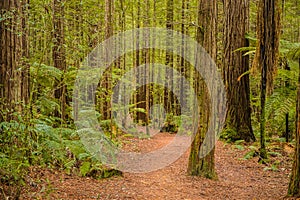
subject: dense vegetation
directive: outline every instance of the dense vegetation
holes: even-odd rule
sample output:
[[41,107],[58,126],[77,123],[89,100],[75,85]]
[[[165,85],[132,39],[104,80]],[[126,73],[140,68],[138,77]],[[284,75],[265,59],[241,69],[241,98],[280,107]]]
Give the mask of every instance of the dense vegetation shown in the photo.
[[[259,141],[263,144],[260,149],[261,163],[268,162],[268,144],[273,141],[292,143],[299,155],[299,93],[297,98],[297,86],[299,90],[300,38],[300,6],[298,0],[273,1],[259,0],[239,5],[228,0],[214,1],[208,5],[207,1],[171,0],[160,1],[150,0],[77,0],[73,1],[59,0],[30,0],[19,1],[1,0],[0,5],[0,173],[0,193],[18,196],[23,186],[27,183],[26,175],[31,166],[37,166],[66,170],[65,173],[98,178],[108,177],[122,173],[107,168],[89,152],[85,148],[80,139],[80,134],[74,122],[72,98],[77,71],[85,60],[86,56],[99,44],[115,34],[135,28],[150,27],[159,27],[171,29],[190,36],[200,43],[216,61],[218,67],[222,72],[229,101],[226,124],[221,136],[224,141],[242,143]],[[98,119],[109,140],[116,145],[122,145],[122,138],[132,136],[119,129],[112,119],[111,97],[112,89],[127,71],[142,64],[163,63],[181,72],[194,87],[205,89],[204,83],[189,63],[179,56],[161,50],[144,49],[124,55],[117,59],[105,73],[104,80],[100,81],[97,87],[89,89],[97,92],[95,99]],[[130,103],[130,110],[135,122],[143,126],[150,123],[150,109],[153,105],[162,104],[167,113],[162,130],[176,133],[181,122],[178,101],[172,92],[162,87],[150,84],[141,87],[133,96]],[[196,162],[210,163],[209,169],[189,169],[191,174],[197,175],[197,170],[211,170],[201,174],[210,178],[215,178],[213,152],[207,158]],[[289,187],[299,187],[299,156],[294,158],[294,183]],[[208,120],[199,120],[203,129],[198,131],[199,140],[192,144],[195,150],[201,144]],[[172,73],[168,78],[171,86],[189,95]],[[262,13],[274,13],[268,29],[264,30]],[[241,39],[233,42],[231,33],[238,33],[241,26],[244,30]],[[269,6],[264,10],[262,4],[267,2],[275,6],[273,12]],[[299,190],[289,189],[289,195],[299,195]],[[266,101],[261,101],[261,92],[265,88]],[[198,98],[208,102],[207,92]],[[269,50],[263,56],[261,48],[265,45]],[[160,79],[159,72],[147,79]],[[257,155],[257,148],[254,149],[247,158]],[[274,33],[269,37],[264,38],[264,31]],[[261,76],[265,73],[267,82],[263,82]],[[209,115],[202,107],[201,115]],[[208,14],[203,14],[201,9],[209,10]],[[232,13],[239,11],[233,20]],[[235,22],[239,27],[234,31]],[[206,20],[208,16],[215,20]],[[154,123],[155,127],[163,125]],[[147,133],[140,137],[148,137]]]

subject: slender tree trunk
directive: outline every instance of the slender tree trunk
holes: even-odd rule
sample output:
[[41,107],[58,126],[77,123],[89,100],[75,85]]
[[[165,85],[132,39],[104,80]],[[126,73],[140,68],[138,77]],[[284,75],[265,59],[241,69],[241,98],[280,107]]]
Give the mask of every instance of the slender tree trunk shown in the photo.
[[258,64],[257,65],[258,69],[261,69],[261,102],[260,125],[261,142],[260,155],[260,160],[267,159],[267,156],[265,142],[265,107],[266,97],[267,93],[271,93],[273,85],[273,79],[276,69],[278,62],[279,52],[280,18],[279,5],[279,0],[260,0],[258,6],[259,8],[257,22],[257,32],[258,42],[256,51],[256,55],[254,63]]
[[7,121],[13,119],[11,114],[16,111],[20,112],[24,112],[24,106],[29,103],[29,67],[27,63],[27,60],[29,56],[28,41],[28,26],[27,22],[28,18],[28,12],[29,0],[20,2],[21,1],[2,0],[0,3],[0,10],[1,16],[11,16],[0,21],[0,47],[1,51],[0,58],[0,100],[1,98],[0,107],[0,121],[6,120]]
[[[137,64],[136,60],[137,57],[138,51],[134,51],[132,55],[133,59],[132,60],[132,65],[135,67],[133,68],[134,74],[136,74],[137,70],[138,62]],[[137,108],[137,100],[138,94],[137,96],[136,91],[132,96],[132,100],[131,104],[132,104],[136,105],[133,107]],[[133,47],[135,45],[138,49],[138,45],[135,39],[138,39],[139,35],[138,34],[134,35],[133,33],[132,42]],[[139,20],[132,20],[132,27],[136,27],[136,29],[139,25]],[[138,121],[137,111],[133,110],[132,115],[134,120]],[[133,19],[135,18],[134,9],[132,6],[131,14],[131,18]],[[136,77],[134,77],[133,84],[134,84],[134,88],[136,88]],[[138,33],[138,31],[135,32]],[[137,26],[136,24],[137,22]]]
[[[125,4],[124,6],[125,1],[123,0],[119,0],[121,14],[120,12],[119,17],[119,25],[121,30],[119,31],[124,32],[126,28],[126,18],[125,11],[126,13]],[[125,73],[127,69],[126,68],[126,57],[125,55],[120,58],[120,68],[122,69],[123,73]],[[127,114],[129,113],[126,113],[126,109],[124,108],[123,112],[123,116],[122,123],[124,127],[126,126]],[[125,42],[123,37],[120,38],[120,43],[121,47],[120,50],[125,51],[125,46],[126,42]],[[120,93],[121,91],[122,95],[128,95],[128,93],[126,93],[126,87],[125,84],[123,88],[120,88]],[[125,106],[125,100],[124,98],[123,103]]]
[[[171,70],[170,74],[166,74],[166,79],[168,83],[166,90],[165,88],[164,97],[164,105],[166,108],[167,112],[172,112],[174,115],[174,111],[172,109],[172,105],[174,101],[173,95],[172,95],[171,91],[173,91],[173,74]],[[174,1],[172,0],[167,0],[167,4],[166,19],[166,28],[172,30],[174,29]],[[172,49],[173,47],[174,49],[173,42],[173,36],[171,32],[170,35],[168,35],[166,43],[167,43],[167,49],[169,49],[171,50],[169,53],[167,50],[166,55],[166,60],[165,62],[166,66],[171,67],[173,67],[174,61],[173,63],[174,59],[172,52],[171,54]]]
[[[214,149],[207,155],[199,155],[201,154],[200,150],[207,132],[209,123],[209,119],[210,111],[209,107],[210,101],[209,95],[204,80],[201,80],[198,73],[196,81],[196,90],[198,97],[200,100],[199,106],[201,118],[199,120],[199,124],[197,132],[193,141],[189,158],[188,171],[189,175],[201,176],[208,177],[206,178],[216,179],[217,175],[215,171]],[[211,55],[212,59],[216,60],[217,54],[217,42],[216,38],[217,24],[217,0],[199,0],[198,13],[197,41],[205,48],[207,52]],[[211,140],[209,145],[215,145],[214,139]]]
[[[112,71],[112,67],[110,67],[107,72],[106,72],[104,77],[105,91],[103,106],[103,119],[106,120],[110,119],[111,117],[111,109],[110,94],[112,87],[112,82],[111,84],[112,77],[111,75]],[[105,39],[109,39],[113,34],[113,1],[111,0],[105,0]],[[110,49],[107,49],[106,52],[106,63],[104,64],[107,64],[110,52]]]
[[249,29],[249,0],[224,0],[225,23],[224,26],[224,54],[223,76],[227,93],[228,107],[226,118],[226,123],[225,127],[228,139],[234,140],[238,140],[242,139],[248,142],[255,140],[251,123],[250,94],[249,75],[241,76],[249,70],[249,56],[243,56],[243,52],[235,51],[239,48],[249,46],[249,44],[245,36]]
[[300,197],[300,58],[298,58],[299,69],[298,88],[297,100],[296,117],[296,146],[294,158],[294,162],[291,175],[290,180],[288,191],[288,195],[291,196],[296,197]]
[[[150,97],[151,101],[150,102],[150,106],[154,106],[153,105],[158,103],[160,98],[159,95],[156,95],[157,89],[157,87],[153,84],[151,84]],[[152,68],[150,76],[150,81],[153,82],[155,81],[157,76],[157,72],[153,71],[156,59],[156,52],[157,51],[153,50],[151,56],[151,60],[152,60],[151,64]],[[159,127],[157,115],[152,119],[151,124],[153,124],[153,128],[155,129]],[[153,3],[153,19],[156,19],[157,17],[156,4],[157,3],[156,0],[154,0]],[[157,45],[156,44],[156,38],[153,37],[152,41],[151,41],[153,46]],[[152,22],[152,26],[155,27],[156,27],[156,20],[153,20]],[[158,112],[158,116],[160,116],[160,109],[159,111],[155,111]]]
[[[143,92],[139,89],[136,95],[136,107],[139,108],[145,108],[145,104],[143,101],[144,97],[143,96]],[[136,79],[138,80],[141,73],[138,69],[138,68],[141,63],[140,58],[141,50],[140,52],[139,50],[135,52],[135,68],[137,76]],[[140,25],[141,17],[141,0],[137,0],[137,9],[136,24],[136,28],[138,29],[142,26]],[[137,122],[144,121],[145,121],[144,113],[138,112],[136,112],[137,120]],[[139,30],[137,30],[136,33],[136,48],[138,49],[140,45],[139,41],[141,36]]]
[[[53,61],[54,67],[55,67],[61,70],[63,74],[65,73],[66,69],[66,52],[65,48],[64,29],[64,1],[62,0],[54,0],[53,3],[53,46],[52,51]],[[61,118],[63,122],[64,121],[66,120],[67,115],[66,111],[67,95],[66,86],[64,83],[64,77],[60,77],[60,79],[56,80],[54,87],[55,87],[54,95],[55,97],[59,102],[60,106],[60,110],[56,110],[55,112],[55,116]]]
[[[186,64],[184,58],[186,48],[184,40],[184,36],[183,37],[182,35],[181,51],[181,55],[183,55],[179,57],[179,61],[180,71],[182,76],[186,76],[186,69],[185,71]],[[185,13],[186,12],[185,10],[187,6],[186,5],[186,1],[184,0],[182,0],[181,21],[182,19],[181,29],[181,33],[184,35],[186,34],[186,29],[185,22],[186,18]],[[184,96],[187,95],[185,90],[184,83],[184,79],[180,79],[180,87],[179,85],[180,91],[180,101],[182,105],[184,102]]]
[[[148,70],[146,70],[150,68],[150,49],[146,48],[148,49],[144,49],[144,62],[147,67],[146,68],[144,73],[145,79],[144,85],[143,85],[145,96],[145,112],[146,134],[149,135],[150,135],[149,130],[149,120],[150,102],[150,84],[146,84],[148,81],[149,83],[150,75],[150,71]],[[150,26],[150,16],[149,12],[150,8],[150,1],[148,0],[146,0],[145,5],[146,3],[145,19],[144,23],[146,28]],[[150,37],[149,32],[145,32],[144,34],[145,46],[148,46],[150,43]]]

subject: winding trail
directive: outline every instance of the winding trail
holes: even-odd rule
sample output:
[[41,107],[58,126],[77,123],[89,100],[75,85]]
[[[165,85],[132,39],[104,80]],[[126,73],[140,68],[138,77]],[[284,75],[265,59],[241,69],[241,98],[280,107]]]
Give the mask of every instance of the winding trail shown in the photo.
[[[133,173],[126,173],[121,177],[116,177],[100,180],[71,176],[66,175],[62,173],[56,173],[44,172],[44,176],[51,182],[51,191],[48,196],[51,199],[121,199],[139,199],[137,200],[148,199],[158,200],[162,199],[179,200],[200,200],[209,199],[213,200],[218,199],[241,199],[245,200],[262,199],[283,199],[286,193],[288,184],[288,175],[290,171],[290,167],[280,169],[276,172],[263,170],[265,166],[257,163],[257,157],[250,160],[243,160],[239,159],[245,155],[245,151],[235,149],[230,145],[226,145],[222,142],[218,141],[216,147],[216,168],[218,176],[218,180],[214,181],[199,177],[195,177],[187,176],[186,171],[189,152],[185,153],[174,163],[169,166],[157,171],[137,174]],[[156,134],[152,139],[136,140],[132,140],[129,148],[133,148],[137,151],[148,151],[154,148],[160,148],[173,139],[174,135],[166,133]],[[32,197],[39,194],[35,193]]]

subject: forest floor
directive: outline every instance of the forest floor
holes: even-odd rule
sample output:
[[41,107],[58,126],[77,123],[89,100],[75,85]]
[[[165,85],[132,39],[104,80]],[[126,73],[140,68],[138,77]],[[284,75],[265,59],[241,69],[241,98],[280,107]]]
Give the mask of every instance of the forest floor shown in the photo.
[[[218,176],[218,180],[209,180],[204,178],[188,176],[186,172],[188,163],[189,152],[187,152],[171,165],[157,171],[146,173],[125,173],[121,176],[98,180],[91,178],[65,175],[65,173],[60,171],[36,169],[29,175],[35,180],[39,179],[38,186],[28,188],[21,194],[21,199],[90,199],[150,199],[157,200],[164,199],[177,200],[181,199],[186,200],[211,199],[241,199],[245,200],[250,199],[282,199],[286,196],[289,179],[288,177],[291,169],[291,152],[282,148],[282,156],[276,158],[281,163],[277,166],[277,170],[263,170],[267,166],[258,163],[258,156],[246,161],[242,159],[249,149],[237,149],[233,145],[218,141],[216,147],[216,169]],[[168,143],[173,139],[174,135],[167,133],[160,133],[150,139],[136,140],[131,138],[131,145],[137,150],[149,151],[159,148]]]

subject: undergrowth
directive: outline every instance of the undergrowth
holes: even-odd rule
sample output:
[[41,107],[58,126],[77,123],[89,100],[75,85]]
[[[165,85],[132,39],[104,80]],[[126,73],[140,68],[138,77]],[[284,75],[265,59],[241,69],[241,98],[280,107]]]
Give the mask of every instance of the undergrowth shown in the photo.
[[29,167],[34,166],[41,166],[45,168],[51,168],[59,170],[64,170],[68,175],[89,176],[95,178],[106,178],[115,175],[120,175],[120,172],[105,168],[102,164],[85,149],[77,133],[74,129],[66,127],[59,127],[55,128],[49,124],[50,123],[39,119],[32,119],[28,121],[24,120],[18,113],[14,113],[15,119],[8,122],[0,122],[0,199],[4,199],[8,197],[14,198],[14,199],[19,197],[22,187],[26,185],[25,177],[28,173]]

